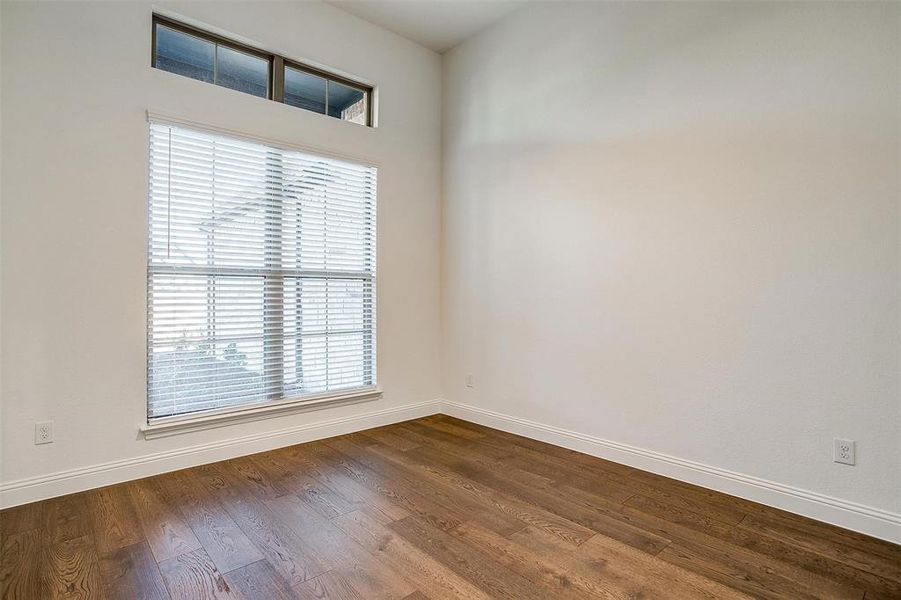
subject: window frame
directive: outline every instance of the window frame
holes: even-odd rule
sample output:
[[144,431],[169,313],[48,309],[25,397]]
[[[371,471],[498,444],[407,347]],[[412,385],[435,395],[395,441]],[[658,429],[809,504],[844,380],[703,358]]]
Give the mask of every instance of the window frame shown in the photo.
[[[284,275],[279,268],[259,267],[259,276],[265,281],[278,279],[278,285],[284,285],[285,278],[310,279],[330,279],[360,281],[369,286],[370,308],[363,311],[364,327],[361,333],[369,340],[368,350],[364,350],[364,363],[369,365],[363,385],[301,394],[292,393],[284,394],[288,389],[283,383],[277,387],[284,393],[256,402],[152,417],[149,410],[150,392],[150,355],[153,315],[149,300],[152,275],[162,273],[190,273],[191,267],[154,265],[149,247],[152,232],[149,221],[147,225],[148,245],[146,260],[145,320],[146,347],[145,366],[147,370],[146,393],[144,397],[145,421],[138,429],[147,440],[288,414],[316,410],[325,406],[337,406],[380,399],[383,395],[378,383],[376,348],[374,344],[377,315],[376,289],[377,271],[337,271],[310,269],[292,270],[291,275]],[[328,159],[353,162],[363,166],[378,168],[378,164],[368,159],[323,151],[301,145],[292,144],[244,133],[147,112],[147,121],[151,128],[153,124],[186,129],[257,143],[277,150],[300,152]],[[373,251],[377,253],[377,228],[366,233],[373,236]],[[204,273],[209,273],[209,268],[199,268]],[[373,219],[377,209],[377,203],[373,208]],[[152,198],[147,209],[152,211]],[[229,271],[229,267],[222,267],[223,272]],[[238,268],[243,274],[246,269]],[[286,332],[282,329],[282,339]]]
[[[257,49],[179,22],[154,14],[153,19],[151,53],[151,67],[158,68],[156,63],[157,53],[157,26],[160,25],[179,32],[188,35],[247,54],[266,60],[268,64],[267,83],[267,100],[273,100],[273,87],[274,73],[272,55]],[[218,85],[214,81],[213,85]]]
[[[374,87],[286,57],[282,55],[265,51],[181,22],[153,12],[151,34],[151,67],[156,69],[157,41],[157,26],[161,25],[185,34],[253,56],[268,60],[268,76],[267,95],[265,99],[284,104],[285,68],[291,68],[361,91],[365,94],[366,104],[365,127],[374,127]],[[337,118],[329,115],[326,108],[326,114],[301,108],[315,114],[322,114],[330,118]]]
[[[323,70],[314,68],[280,56],[274,56],[276,62],[273,70],[277,73],[275,79],[277,83],[274,89],[278,92],[277,101],[284,103],[284,92],[285,70],[289,68],[322,78],[329,82],[334,82],[364,92],[366,100],[366,127],[372,127],[372,118],[373,112],[372,108],[373,88],[357,82],[335,75]],[[314,113],[328,115],[328,96],[326,96],[326,113]],[[281,66],[276,65],[280,60]]]

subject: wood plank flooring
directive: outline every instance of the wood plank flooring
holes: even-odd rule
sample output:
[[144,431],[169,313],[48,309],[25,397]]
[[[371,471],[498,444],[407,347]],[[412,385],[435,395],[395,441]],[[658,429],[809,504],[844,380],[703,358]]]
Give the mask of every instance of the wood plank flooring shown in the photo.
[[901,598],[901,547],[723,494],[444,416],[435,416],[176,472],[9,509],[0,513],[0,596],[5,599],[97,598],[116,599],[322,599],[555,598]]

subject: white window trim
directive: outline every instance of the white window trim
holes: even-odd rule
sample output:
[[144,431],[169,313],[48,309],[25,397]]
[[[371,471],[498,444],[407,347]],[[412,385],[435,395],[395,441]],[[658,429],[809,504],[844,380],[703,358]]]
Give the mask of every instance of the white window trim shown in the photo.
[[[318,146],[298,143],[277,138],[255,134],[244,130],[227,127],[211,121],[199,121],[188,118],[147,109],[145,115],[147,122],[153,122],[175,126],[183,126],[269,145],[286,150],[306,152],[329,158],[354,162],[364,166],[379,168],[380,162],[369,157],[341,152]],[[374,127],[358,128],[363,131],[373,131]]]
[[343,405],[380,399],[383,391],[377,387],[366,387],[343,391],[264,402],[237,408],[233,407],[200,412],[192,415],[179,415],[153,419],[139,428],[144,438],[149,440],[221,427],[234,424],[248,422]]
[[[230,425],[261,420],[270,418],[381,399],[384,392],[375,384],[367,387],[333,391],[253,404],[242,407],[227,407],[199,412],[195,414],[174,415],[168,417],[150,418],[138,428],[145,440],[150,440],[217,428]],[[379,168],[379,161],[350,154],[340,153],[315,146],[294,143],[275,138],[257,135],[208,122],[201,122],[183,117],[147,109],[145,113],[146,121],[179,126],[192,127],[212,132],[267,144],[287,150],[302,151],[340,160],[345,160],[372,167]],[[370,131],[375,129],[375,124],[362,130]],[[146,413],[147,401],[145,396],[143,407]]]

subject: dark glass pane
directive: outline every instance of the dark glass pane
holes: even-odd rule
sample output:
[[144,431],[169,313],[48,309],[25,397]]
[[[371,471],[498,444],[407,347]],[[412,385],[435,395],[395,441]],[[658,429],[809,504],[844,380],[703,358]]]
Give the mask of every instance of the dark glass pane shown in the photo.
[[328,114],[331,116],[364,124],[366,123],[365,91],[350,87],[334,81],[328,81]]
[[326,110],[326,79],[289,67],[285,67],[284,100],[286,104],[324,114]]
[[156,29],[156,52],[155,63],[157,68],[207,82],[213,82],[214,76],[215,45],[209,41],[157,24]]
[[222,86],[265,98],[268,97],[269,60],[219,45],[217,54],[218,68],[216,83]]

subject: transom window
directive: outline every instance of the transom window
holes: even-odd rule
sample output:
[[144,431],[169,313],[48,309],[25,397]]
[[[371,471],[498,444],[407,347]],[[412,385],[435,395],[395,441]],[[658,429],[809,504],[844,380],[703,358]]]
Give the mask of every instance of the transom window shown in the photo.
[[153,120],[150,125],[150,163],[148,297],[148,418],[153,419],[294,398],[313,398],[335,392],[376,387],[375,317],[376,251],[376,167]]
[[365,125],[372,125],[371,99],[372,87],[300,63],[154,14],[152,64],[155,68],[228,88],[340,119]]

